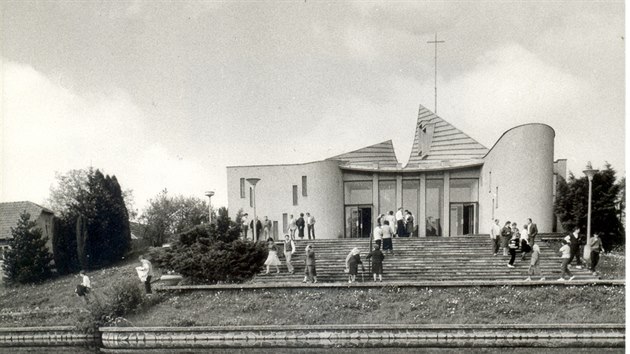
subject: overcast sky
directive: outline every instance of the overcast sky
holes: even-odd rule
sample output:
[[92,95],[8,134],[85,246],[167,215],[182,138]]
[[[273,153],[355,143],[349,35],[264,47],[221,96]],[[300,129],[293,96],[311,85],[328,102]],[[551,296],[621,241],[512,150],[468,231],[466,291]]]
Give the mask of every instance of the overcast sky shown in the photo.
[[2,68],[0,196],[1,201],[28,200],[43,203],[58,171],[94,166],[117,176],[123,188],[132,188],[138,208],[165,187],[171,192],[202,197],[205,190],[215,189],[213,204],[227,205],[226,165],[309,162],[392,139],[400,162],[406,163],[410,153],[419,104],[434,110],[434,47],[428,43],[436,33],[445,42],[438,47],[438,115],[490,148],[508,128],[537,121],[555,128],[555,158],[568,158],[569,169],[579,175],[589,159],[598,168],[608,161],[625,176],[624,2],[620,1],[490,2],[433,2],[389,1],[325,2],[307,1],[263,2],[37,1],[2,2],[0,35]]

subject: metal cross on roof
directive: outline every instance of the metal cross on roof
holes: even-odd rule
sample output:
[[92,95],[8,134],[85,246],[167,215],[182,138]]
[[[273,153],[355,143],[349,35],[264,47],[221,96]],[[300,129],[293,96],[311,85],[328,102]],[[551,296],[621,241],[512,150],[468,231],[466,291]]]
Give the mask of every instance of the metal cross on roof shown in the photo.
[[438,41],[437,37],[437,33],[435,33],[435,37],[434,41],[428,41],[427,43],[431,44],[435,44],[435,48],[434,52],[435,62],[434,67],[435,65],[434,71],[435,69],[434,80],[434,87],[435,91],[434,100],[435,98],[434,113],[438,114],[437,113],[437,47],[438,43],[442,43],[446,42],[442,40]]

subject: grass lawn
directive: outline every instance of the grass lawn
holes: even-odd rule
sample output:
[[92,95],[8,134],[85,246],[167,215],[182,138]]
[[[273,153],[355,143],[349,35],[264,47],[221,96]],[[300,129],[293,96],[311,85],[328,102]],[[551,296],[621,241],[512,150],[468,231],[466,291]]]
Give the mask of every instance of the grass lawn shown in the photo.
[[130,316],[129,320],[136,326],[150,326],[249,325],[259,324],[278,325],[317,324],[394,323],[414,324],[501,323],[596,323],[600,322],[625,323],[625,286],[574,287],[554,286],[526,288],[505,286],[490,288],[471,287],[465,288],[405,288],[389,287],[373,289],[293,289],[210,291],[187,293],[172,296],[143,313]]
[[[211,291],[160,294],[161,301],[153,299],[154,306],[144,306],[144,311],[126,316],[132,324],[146,326],[164,326],[286,324],[426,323],[589,323],[604,322],[625,323],[625,286],[596,286],[578,287],[550,286],[529,288],[504,286],[495,288],[403,288],[389,287],[370,289],[299,289]],[[36,326],[77,325],[85,315],[86,308],[82,300],[73,293],[79,281],[78,276],[70,275],[56,278],[37,285],[10,287],[0,286],[0,326]],[[102,300],[111,294],[111,285],[128,278],[137,281],[138,287],[142,287],[133,268],[139,264],[135,258],[106,269],[89,272],[95,295]],[[598,269],[603,279],[625,279],[625,255],[622,249],[602,255]]]

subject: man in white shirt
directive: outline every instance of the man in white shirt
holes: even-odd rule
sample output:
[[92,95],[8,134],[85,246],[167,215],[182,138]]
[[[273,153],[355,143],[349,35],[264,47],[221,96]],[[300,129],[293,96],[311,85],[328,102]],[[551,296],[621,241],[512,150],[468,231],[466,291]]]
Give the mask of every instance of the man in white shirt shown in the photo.
[[244,213],[241,219],[242,223],[241,227],[244,241],[245,240],[247,240],[248,236],[248,231],[249,225],[248,214],[246,213]]
[[396,228],[395,233],[396,233],[398,237],[404,236],[405,232],[403,209],[402,207],[399,207],[398,210],[395,215],[396,221]]
[[306,214],[306,222],[308,238],[310,240],[312,234],[312,239],[315,239],[315,233],[314,229],[315,219],[308,211]]
[[490,234],[490,235],[492,242],[494,256],[496,256],[498,253],[500,242],[500,238],[501,228],[499,224],[499,219],[495,219],[494,222],[491,227]]

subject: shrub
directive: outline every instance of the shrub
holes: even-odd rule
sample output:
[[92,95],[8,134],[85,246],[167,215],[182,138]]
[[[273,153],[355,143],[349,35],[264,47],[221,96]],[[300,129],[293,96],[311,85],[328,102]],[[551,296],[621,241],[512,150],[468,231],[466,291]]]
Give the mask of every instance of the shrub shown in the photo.
[[12,239],[9,242],[9,249],[5,252],[3,268],[8,283],[31,283],[45,280],[51,276],[51,268],[52,256],[49,252],[46,246],[48,238],[42,235],[42,230],[36,227],[36,223],[30,220],[30,215],[26,211],[22,212],[15,228],[11,228]]
[[227,212],[223,213],[220,212],[217,224],[197,226],[179,235],[179,241],[173,243],[170,248],[152,249],[150,254],[155,265],[163,269],[175,271],[187,278],[189,282],[210,284],[220,282],[241,282],[251,278],[260,271],[268,254],[266,243],[258,243],[238,239],[240,228],[227,217]]

